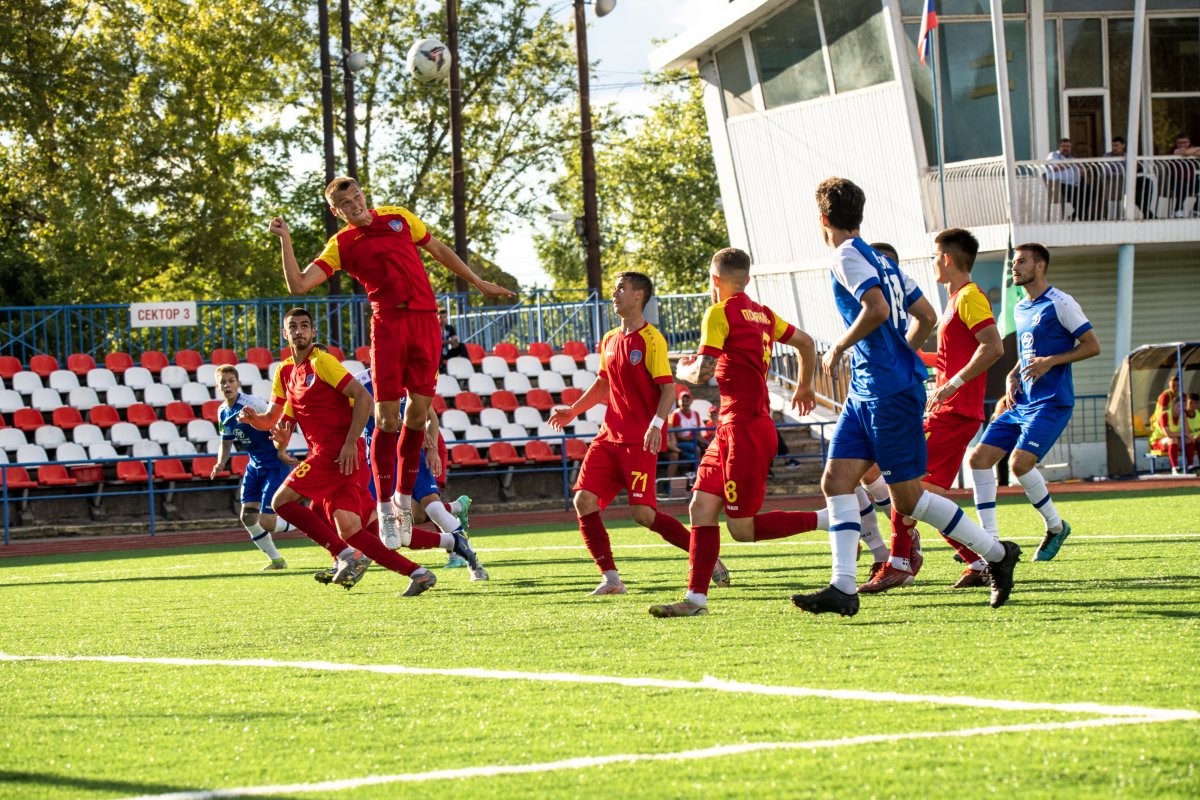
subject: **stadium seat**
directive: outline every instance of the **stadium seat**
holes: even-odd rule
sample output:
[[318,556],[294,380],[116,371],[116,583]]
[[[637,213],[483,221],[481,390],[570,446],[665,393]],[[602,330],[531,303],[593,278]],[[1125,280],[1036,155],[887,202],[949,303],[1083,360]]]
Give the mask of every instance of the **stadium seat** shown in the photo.
[[462,380],[470,378],[475,372],[474,367],[468,359],[459,357],[449,358],[445,365],[444,372],[452,377]]
[[24,401],[19,392],[9,389],[5,390],[0,390],[0,413],[9,414],[13,414],[17,410],[24,407]]
[[584,361],[584,368],[592,372],[598,373],[600,371],[601,361],[601,356],[597,353],[588,353]]
[[[272,395],[273,385],[272,381],[266,379],[255,381],[249,388],[249,393],[262,399],[269,401]],[[215,402],[220,403],[224,401],[222,400],[208,402]]]
[[168,458],[154,462],[154,472],[156,480],[173,481],[188,481],[192,479],[192,474],[182,463],[179,459]]
[[289,346],[284,346],[279,350],[278,357],[279,361],[285,360],[291,356],[291,351]]
[[123,377],[123,382],[125,386],[136,391],[144,390],[155,382],[153,374],[149,369],[142,367],[131,367],[124,372]]
[[117,463],[116,470],[117,481],[127,483],[147,483],[149,479],[145,464],[143,461],[135,461],[125,460]]
[[[245,387],[251,386],[256,382],[262,379],[262,374],[258,367],[252,364],[246,363],[240,363],[236,365],[239,382]],[[214,380],[215,378],[215,369],[214,371]]]
[[537,378],[546,369],[540,360],[533,356],[524,355],[517,358],[515,364],[516,372],[530,378]]
[[524,395],[528,393],[532,387],[528,377],[515,371],[504,376],[503,383],[504,390],[511,392],[516,395]]
[[467,430],[471,423],[465,412],[455,409],[448,409],[442,416],[440,424],[443,429],[462,432]]
[[333,345],[325,345],[325,349],[340,362],[346,360],[346,356],[343,350],[339,346]]
[[512,443],[506,442],[499,442],[490,446],[488,453],[488,458],[491,463],[504,466],[517,465],[522,465],[526,463],[526,459],[517,454],[516,449]]
[[64,406],[61,395],[55,390],[47,388],[35,390],[31,396],[30,401],[30,406],[44,412],[51,412],[55,409]]
[[371,360],[370,355],[370,345],[363,345],[355,348],[355,359],[369,366]]
[[29,396],[37,389],[43,388],[42,378],[32,371],[20,371],[11,377],[10,384],[13,390],[18,392],[23,395]]
[[177,425],[185,425],[197,418],[192,406],[181,401],[177,401],[168,404],[165,408],[164,412],[164,416],[166,420]]
[[442,437],[443,442],[449,443],[457,441],[457,436],[455,432],[440,428],[439,433]]
[[88,411],[88,419],[91,424],[102,429],[108,428],[120,421],[120,415],[116,408],[110,405],[103,404],[94,407]]
[[89,458],[93,460],[114,460],[120,458],[110,442],[98,442],[88,447]]
[[154,374],[160,373],[162,369],[170,364],[165,354],[160,351],[152,350],[147,350],[142,352],[140,360],[140,366],[145,369]]
[[541,412],[547,412],[552,410],[556,404],[549,392],[543,389],[532,389],[526,395],[525,400],[525,404]]
[[6,451],[13,452],[17,450],[28,442],[25,432],[15,428],[0,429],[0,448]]
[[468,381],[468,390],[477,394],[483,397],[488,397],[495,392],[497,387],[493,378],[482,374],[476,373],[471,375]]
[[208,400],[201,406],[201,417],[211,422],[215,425],[219,423],[218,412],[220,405],[225,401],[221,400]]
[[499,431],[511,421],[504,412],[494,408],[482,409],[480,416],[480,425],[488,428],[494,431]]
[[531,342],[527,350],[527,354],[537,358],[544,364],[548,364],[554,353],[553,349],[548,343],[542,342]]
[[307,443],[302,434],[299,430],[293,430],[286,448],[286,450],[294,452],[301,451],[307,451],[308,448]]
[[127,408],[125,417],[126,421],[140,427],[147,427],[158,420],[158,415],[153,407],[144,403],[134,403]]
[[162,419],[151,424],[147,431],[147,438],[151,441],[164,445],[182,438],[177,427],[174,423]]
[[55,459],[59,462],[86,461],[88,457],[86,449],[82,446],[78,444],[70,442],[65,442],[58,447],[55,452]]
[[79,377],[84,377],[91,370],[96,368],[96,362],[90,354],[82,353],[73,353],[68,355],[66,363],[67,369]]
[[48,462],[51,460],[44,448],[35,444],[26,444],[17,448],[15,459],[16,463],[24,463],[28,464]]
[[143,402],[150,405],[155,408],[164,408],[169,404],[175,400],[172,390],[167,386],[155,383],[145,388],[143,395]]
[[496,356],[485,356],[482,360],[480,371],[484,374],[497,379],[502,379],[511,371],[508,364],[503,358]]
[[100,400],[95,390],[89,387],[84,386],[71,390],[68,396],[68,405],[80,411],[85,411],[89,410],[93,407],[100,404]]
[[35,444],[42,447],[48,451],[55,450],[62,444],[66,443],[67,439],[65,432],[60,428],[54,425],[44,425],[35,431]]
[[0,356],[0,378],[7,380],[11,380],[15,374],[22,370],[22,366],[20,360],[13,356]]
[[571,380],[572,386],[579,388],[585,391],[595,382],[597,378],[596,374],[588,370],[577,370],[571,376]]
[[36,483],[30,479],[27,470],[22,467],[5,467],[3,470],[3,478],[6,483],[9,490],[26,489],[32,489],[37,487]]
[[548,422],[543,422],[537,426],[535,435],[539,438],[546,439],[559,439],[564,433],[555,430],[550,426]]
[[14,413],[13,418],[13,427],[18,429],[27,433],[32,432],[46,424],[43,414],[37,409],[23,407]]
[[162,445],[157,442],[143,440],[133,444],[131,453],[134,458],[145,458],[162,456],[164,453]]
[[121,422],[112,426],[109,433],[109,441],[115,447],[131,446],[134,444],[143,440],[141,432],[137,425],[129,422]]
[[[208,479],[217,463],[217,458],[210,456],[204,456],[193,459],[191,463],[193,477],[200,479]],[[227,464],[225,469],[218,471],[214,477],[219,478],[230,478],[232,473]]]
[[494,437],[493,433],[487,428],[480,425],[470,425],[463,433],[463,440],[477,442],[490,442]]
[[488,466],[488,461],[480,456],[476,447],[468,444],[455,444],[450,451],[450,456],[452,464],[457,467],[475,467]]
[[362,362],[355,359],[348,359],[341,363],[345,369],[353,375],[357,375],[367,369],[367,366]]
[[189,456],[197,453],[197,449],[194,443],[186,439],[179,439],[166,444],[166,454],[173,456]]
[[181,398],[182,402],[187,403],[193,406],[200,407],[206,402],[215,398],[210,389],[198,383],[193,382],[184,385],[181,390]]
[[493,354],[500,357],[504,358],[510,365],[515,363],[520,353],[516,346],[507,342],[500,342],[493,349]]
[[174,360],[175,365],[179,366],[188,372],[194,374],[204,362],[202,357],[197,351],[189,349],[181,349],[176,352]]
[[[273,359],[273,355],[270,349],[263,347],[251,347],[246,352],[245,362],[252,364],[262,370],[266,370]],[[217,361],[214,350],[213,361]]]
[[99,484],[104,481],[104,469],[102,465],[96,464],[71,465],[70,470],[71,477],[75,479],[79,485],[90,485]]
[[585,420],[576,419],[572,426],[573,432],[577,435],[592,437],[599,433],[599,426],[595,423]]
[[694,399],[692,403],[693,412],[694,411],[699,414],[702,420],[707,420],[712,410],[713,405],[710,401],[702,399]]
[[228,364],[237,365],[239,362],[239,358],[234,350],[226,348],[216,348],[211,351],[210,356],[211,362],[215,365],[221,365]]
[[512,392],[505,390],[498,390],[489,397],[490,406],[511,414],[518,408],[519,404],[516,397]]
[[100,427],[90,424],[85,423],[74,428],[72,432],[72,439],[74,443],[84,447],[90,447],[93,445],[104,441],[104,434]]
[[31,357],[29,363],[29,370],[43,378],[47,378],[55,371],[60,369],[59,362],[54,356],[39,354]]
[[598,403],[590,408],[585,412],[584,419],[599,425],[603,423],[607,410],[607,405],[603,403]]
[[509,439],[516,440],[511,442],[514,446],[524,446],[528,441],[528,433],[524,427],[515,423],[508,423],[501,428],[499,436],[502,439]]
[[558,392],[562,392],[566,387],[563,377],[557,373],[553,372],[546,372],[538,377],[538,387],[553,393]]
[[435,390],[437,394],[445,398],[450,398],[454,397],[461,391],[458,382],[453,378],[445,374],[439,374],[438,376]]
[[268,366],[266,374],[266,378],[273,381],[275,374],[281,363],[280,361],[272,361]]
[[523,406],[518,408],[514,414],[513,421],[517,424],[529,430],[536,430],[544,421],[541,414],[537,409],[527,406]]
[[123,375],[125,371],[134,365],[132,357],[127,353],[121,352],[107,354],[104,359],[105,368],[117,375]]
[[566,440],[566,451],[567,459],[572,462],[579,462],[583,460],[587,452],[588,446],[582,439],[570,438]]
[[206,420],[200,419],[194,419],[187,423],[186,432],[186,439],[194,443],[205,442],[220,436],[214,424]]
[[124,409],[138,402],[135,395],[134,390],[126,386],[115,386],[106,393],[106,404],[118,409]]
[[572,340],[564,343],[561,352],[565,355],[572,357],[577,363],[585,360],[589,352],[585,344],[579,341]]
[[47,386],[61,393],[68,393],[72,390],[80,387],[79,378],[75,373],[68,370],[54,370],[49,376],[47,382]]
[[486,353],[483,347],[473,342],[467,342],[466,347],[468,355],[468,359],[475,365],[480,365],[485,357]]
[[234,476],[240,477],[245,474],[249,461],[249,456],[245,454],[234,454],[230,461],[230,468]]
[[86,386],[99,392],[108,390],[117,384],[115,373],[111,370],[106,368],[96,368],[88,371],[86,375],[85,382]]
[[37,481],[40,486],[45,487],[51,487],[74,486],[78,482],[68,474],[66,467],[56,464],[39,467],[37,471]]
[[52,424],[53,424],[65,430],[73,430],[84,422],[79,408],[72,406],[65,406],[52,412]]
[[158,382],[172,389],[179,389],[191,380],[191,378],[187,370],[179,366],[168,366],[163,369],[159,375]]
[[550,370],[564,376],[570,375],[578,369],[578,365],[572,357],[565,355],[559,354],[551,357],[549,364]]
[[431,404],[435,413],[439,415],[443,414],[447,409],[447,407],[445,399],[439,395],[434,394]]
[[538,440],[533,440],[526,445],[525,452],[527,459],[536,463],[561,463],[561,456],[554,453],[549,445],[546,441]]
[[563,389],[560,396],[562,404],[567,405],[574,404],[583,394],[583,390],[573,387],[568,387]]
[[479,396],[473,392],[460,392],[454,399],[456,409],[465,413],[478,415],[484,410],[483,403]]
[[193,382],[197,383],[207,388],[211,389],[216,387],[216,383],[215,366],[210,364],[202,364],[196,372]]

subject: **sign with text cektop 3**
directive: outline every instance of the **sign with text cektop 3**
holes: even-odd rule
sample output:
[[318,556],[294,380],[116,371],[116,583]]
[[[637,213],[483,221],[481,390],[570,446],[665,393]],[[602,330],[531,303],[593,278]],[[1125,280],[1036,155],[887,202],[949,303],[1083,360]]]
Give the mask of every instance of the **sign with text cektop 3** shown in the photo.
[[197,324],[196,301],[172,302],[134,303],[130,305],[131,328],[157,327],[172,327],[193,326]]

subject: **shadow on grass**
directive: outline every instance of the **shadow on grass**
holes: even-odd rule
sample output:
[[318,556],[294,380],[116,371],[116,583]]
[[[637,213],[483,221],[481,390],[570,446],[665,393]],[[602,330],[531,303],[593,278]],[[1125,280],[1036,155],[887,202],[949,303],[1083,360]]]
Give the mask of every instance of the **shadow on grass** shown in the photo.
[[234,578],[253,578],[258,580],[269,579],[273,580],[291,577],[300,577],[293,571],[290,575],[285,571],[262,573],[257,572],[219,573],[210,573],[197,575],[177,574],[168,575],[134,576],[80,580],[22,580],[6,584],[0,582],[0,590],[26,588],[33,586],[100,585],[112,583],[167,582],[177,582],[219,580]]
[[34,787],[53,787],[64,789],[118,792],[129,794],[162,794],[195,790],[190,786],[184,786],[99,779],[43,773],[24,772],[0,770],[0,786],[11,784],[15,791],[13,796],[19,796],[22,787],[26,791],[33,791]]

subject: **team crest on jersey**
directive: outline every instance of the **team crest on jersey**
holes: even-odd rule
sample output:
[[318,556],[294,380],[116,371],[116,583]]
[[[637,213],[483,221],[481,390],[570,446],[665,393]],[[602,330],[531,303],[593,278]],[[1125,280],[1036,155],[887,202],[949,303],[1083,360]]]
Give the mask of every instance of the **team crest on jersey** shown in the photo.
[[1031,321],[1031,326],[1037,326],[1041,321],[1041,312],[1035,314]]
[[306,387],[311,387],[315,380],[315,373],[310,373],[305,376],[304,382]]
[[403,222],[398,219],[393,219],[388,224],[390,228],[397,232],[402,232],[403,228]]
[[632,350],[629,357],[632,365],[636,365],[640,364],[643,358],[643,352],[639,350]]

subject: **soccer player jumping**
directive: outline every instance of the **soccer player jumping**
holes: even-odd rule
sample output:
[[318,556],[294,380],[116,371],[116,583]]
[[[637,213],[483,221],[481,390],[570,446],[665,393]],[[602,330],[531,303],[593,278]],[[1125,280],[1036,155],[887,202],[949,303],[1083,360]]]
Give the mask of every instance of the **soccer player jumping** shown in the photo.
[[834,251],[831,268],[835,304],[847,327],[846,333],[822,358],[822,369],[833,378],[844,353],[854,350],[849,394],[833,433],[822,484],[827,503],[833,559],[831,584],[817,593],[792,595],[792,603],[810,613],[834,612],[851,617],[859,610],[855,565],[861,518],[854,489],[873,461],[877,463],[888,486],[895,512],[927,523],[987,558],[992,576],[991,606],[1000,607],[1009,597],[1020,549],[1015,543],[1001,542],[963,514],[955,503],[923,488],[921,480],[926,473],[926,447],[921,415],[926,404],[924,383],[927,373],[916,352],[936,323],[936,312],[912,280],[858,237],[866,197],[861,189],[849,180],[831,177],[817,186],[816,197],[824,241]]
[[[412,494],[419,466],[427,412],[434,394],[441,349],[441,338],[435,297],[418,246],[430,254],[434,259],[490,297],[514,297],[510,290],[480,278],[446,245],[430,235],[424,223],[407,209],[391,206],[370,209],[361,188],[352,177],[333,179],[324,192],[332,213],[348,224],[329,240],[321,254],[301,271],[294,254],[288,227],[282,216],[273,218],[268,229],[280,238],[284,278],[290,293],[303,295],[342,269],[364,286],[372,306],[371,329],[371,367],[375,393],[376,434],[371,456],[380,516],[381,539],[390,550],[410,544],[412,528]],[[400,433],[400,398],[405,389],[410,397]],[[393,508],[391,486],[398,484],[399,508]]]

